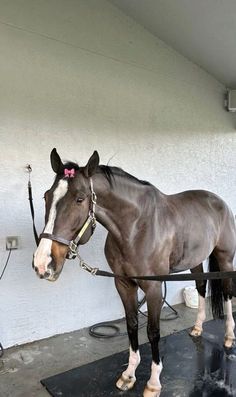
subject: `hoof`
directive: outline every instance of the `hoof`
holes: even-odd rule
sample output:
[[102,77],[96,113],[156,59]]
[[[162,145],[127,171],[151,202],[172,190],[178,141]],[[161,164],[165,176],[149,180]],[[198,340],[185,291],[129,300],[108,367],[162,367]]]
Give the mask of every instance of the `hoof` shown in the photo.
[[161,393],[161,386],[154,386],[147,384],[144,390],[143,397],[159,397]]
[[128,376],[124,374],[123,373],[116,383],[116,387],[120,390],[125,391],[132,389],[136,381],[136,377],[132,376]]
[[191,331],[190,334],[190,336],[197,337],[201,336],[203,329],[197,326],[194,326]]
[[230,336],[225,336],[224,343],[224,347],[228,349],[232,348],[232,346],[233,346],[235,342],[235,338],[234,338]]

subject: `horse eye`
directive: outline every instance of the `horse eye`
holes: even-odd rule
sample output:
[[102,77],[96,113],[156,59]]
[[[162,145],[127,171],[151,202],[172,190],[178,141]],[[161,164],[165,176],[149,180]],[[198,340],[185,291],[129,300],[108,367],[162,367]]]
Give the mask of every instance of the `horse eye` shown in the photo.
[[76,200],[77,203],[82,203],[84,200],[84,198],[80,197],[79,196]]

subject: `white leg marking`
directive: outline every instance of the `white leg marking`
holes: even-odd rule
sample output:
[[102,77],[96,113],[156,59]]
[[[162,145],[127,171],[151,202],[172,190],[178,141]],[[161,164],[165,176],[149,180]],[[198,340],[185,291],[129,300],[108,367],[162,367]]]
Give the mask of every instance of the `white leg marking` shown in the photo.
[[156,363],[152,361],[151,370],[151,374],[150,378],[147,383],[146,393],[147,397],[148,395],[153,396],[159,395],[159,393],[161,389],[160,376],[163,366],[161,360],[159,364],[156,364]]
[[[44,274],[47,269],[48,264],[51,262],[51,251],[52,241],[48,239],[42,238],[38,247],[34,255],[34,265],[38,268],[39,274]],[[46,233],[52,234],[57,213],[56,210],[56,206],[59,200],[64,197],[68,189],[68,181],[64,179],[61,179],[58,184],[53,194],[53,198],[50,210],[48,221],[44,230],[45,234]]]
[[127,369],[123,372],[121,376],[118,380],[116,384],[116,385],[119,389],[124,391],[132,388],[136,380],[135,373],[136,370],[140,362],[140,355],[139,351],[135,352],[130,348],[129,357],[129,361]]
[[131,346],[130,348],[129,357],[129,361],[127,369],[122,373],[129,377],[135,377],[135,372],[141,360],[140,357],[139,349],[137,352],[132,351]]
[[194,336],[200,336],[202,332],[202,325],[206,318],[205,307],[205,298],[203,298],[199,293],[198,296],[198,309],[197,318],[194,326],[191,332],[191,335]]
[[203,322],[204,322],[206,318],[205,307],[205,298],[203,298],[199,293],[198,295],[198,311],[197,318],[195,324],[195,326],[197,326],[202,329]]
[[225,303],[226,316],[226,320],[225,339],[225,346],[227,347],[231,347],[235,338],[234,330],[235,326],[234,317],[233,319],[232,310],[232,302],[229,298]]

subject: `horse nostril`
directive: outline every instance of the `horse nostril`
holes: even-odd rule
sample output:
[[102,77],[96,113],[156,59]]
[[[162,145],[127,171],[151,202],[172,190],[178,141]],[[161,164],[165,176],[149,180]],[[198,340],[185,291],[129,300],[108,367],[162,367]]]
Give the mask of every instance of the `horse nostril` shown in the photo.
[[40,279],[43,279],[44,277],[45,276],[41,274],[39,275]]
[[44,278],[48,278],[50,276],[50,272],[48,271],[47,270],[44,274]]
[[34,267],[35,272],[38,274],[38,268],[36,267]]
[[54,261],[52,260],[49,264],[47,268],[50,269],[48,270],[56,271],[56,266]]

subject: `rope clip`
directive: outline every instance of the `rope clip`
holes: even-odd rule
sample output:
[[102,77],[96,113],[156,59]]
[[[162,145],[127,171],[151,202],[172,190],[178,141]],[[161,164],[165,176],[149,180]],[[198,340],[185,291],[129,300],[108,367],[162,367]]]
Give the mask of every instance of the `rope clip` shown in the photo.
[[87,271],[94,276],[95,276],[97,272],[100,269],[96,268],[93,268],[83,261],[83,260],[79,255],[78,258],[80,262],[80,266],[82,269]]

